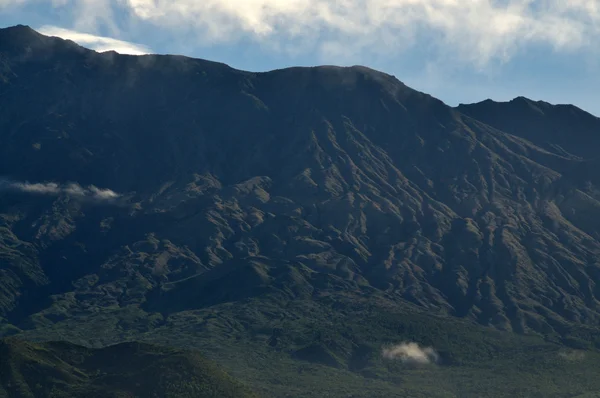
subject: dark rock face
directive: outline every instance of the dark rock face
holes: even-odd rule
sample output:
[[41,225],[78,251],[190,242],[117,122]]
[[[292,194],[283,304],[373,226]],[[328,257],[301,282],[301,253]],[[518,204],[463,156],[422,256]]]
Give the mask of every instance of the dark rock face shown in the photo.
[[50,196],[4,189],[0,195],[0,318],[22,329],[36,328],[105,309],[133,306],[163,316],[225,303],[275,297],[283,301],[324,297],[378,295],[396,303],[409,303],[505,330],[561,334],[572,323],[596,327],[600,321],[600,194],[596,152],[600,145],[600,120],[572,106],[557,106],[520,99],[504,104],[488,102],[451,108],[436,99],[413,90],[391,76],[362,67],[295,68],[264,73],[242,72],[217,63],[175,56],[129,56],[89,51],[67,41],[44,37],[24,26],[0,30],[0,175],[12,181],[75,183],[110,189],[123,195],[114,203],[84,201],[66,190]]

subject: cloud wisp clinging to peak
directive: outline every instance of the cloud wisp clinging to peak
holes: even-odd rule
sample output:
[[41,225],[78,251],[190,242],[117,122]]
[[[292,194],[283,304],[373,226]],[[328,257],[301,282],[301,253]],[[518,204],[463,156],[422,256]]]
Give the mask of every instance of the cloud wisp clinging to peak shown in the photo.
[[115,51],[121,54],[138,55],[150,54],[151,50],[149,47],[143,45],[120,40],[112,38],[83,33],[72,30],[46,25],[38,29],[39,32],[48,36],[54,36],[73,41],[81,45],[99,52],[111,51]]
[[421,347],[418,343],[412,342],[405,342],[400,344],[384,347],[382,350],[382,357],[391,360],[398,360],[408,364],[417,364],[421,365],[438,363],[439,357],[438,353],[431,347]]
[[18,192],[41,195],[49,195],[54,196],[65,195],[74,198],[99,202],[113,203],[119,199],[121,195],[109,189],[102,189],[92,185],[84,187],[76,183],[59,184],[54,182],[33,183],[20,181],[14,181],[4,178],[0,178],[0,191],[11,191]]

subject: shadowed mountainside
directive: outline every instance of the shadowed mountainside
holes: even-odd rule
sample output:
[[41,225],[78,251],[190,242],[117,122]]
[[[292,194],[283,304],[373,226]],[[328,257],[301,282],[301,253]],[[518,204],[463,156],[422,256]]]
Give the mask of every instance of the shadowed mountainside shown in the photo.
[[[600,316],[600,199],[597,160],[600,120],[572,106],[555,106],[519,98],[509,103],[485,102],[453,108],[430,96],[411,89],[392,76],[362,67],[293,68],[265,73],[240,72],[222,64],[177,56],[100,54],[59,39],[45,37],[26,27],[0,29],[0,175],[7,179],[0,195],[0,329],[5,334],[22,333],[37,338],[65,338],[88,344],[106,344],[141,337],[174,344],[194,335],[208,346],[215,333],[229,336],[234,341],[261,341],[268,349],[334,367],[346,367],[370,334],[375,345],[402,333],[389,325],[367,332],[359,326],[377,314],[412,312],[434,314],[442,322],[468,322],[509,332],[539,335],[550,341],[586,349],[596,346]],[[13,182],[76,184],[111,189],[122,196],[109,202],[83,200],[71,191],[18,185]],[[314,322],[338,317],[334,339],[316,335]],[[105,331],[97,336],[84,332],[88,324]]]

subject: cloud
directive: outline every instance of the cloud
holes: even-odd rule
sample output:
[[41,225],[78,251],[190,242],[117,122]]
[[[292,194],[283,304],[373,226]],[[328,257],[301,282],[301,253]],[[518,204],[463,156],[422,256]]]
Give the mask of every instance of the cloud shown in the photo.
[[116,39],[84,33],[47,25],[38,29],[39,32],[45,35],[59,37],[73,41],[85,47],[90,48],[98,52],[115,51],[121,54],[140,55],[147,54],[151,52],[150,48],[146,46]]
[[16,182],[18,183],[9,183],[7,186],[20,191],[30,193],[45,194],[56,195],[60,194],[61,188],[55,183],[35,183],[33,184]]
[[121,195],[109,189],[101,189],[91,185],[85,188],[76,183],[60,184],[53,182],[36,183],[22,182],[17,182],[4,178],[0,178],[0,191],[14,191],[33,194],[46,195],[51,195],[55,196],[64,195],[75,198],[104,202],[112,202],[117,200]]
[[399,360],[405,363],[414,364],[426,364],[437,363],[439,356],[433,348],[429,347],[420,347],[420,345],[414,342],[407,342],[400,344],[382,348],[382,357],[391,360]]
[[426,41],[438,55],[482,67],[493,61],[505,62],[521,49],[532,44],[548,45],[556,51],[577,50],[595,45],[594,37],[600,34],[600,6],[597,0],[203,0],[63,0],[65,7],[78,6],[79,12],[75,24],[92,28],[100,24],[115,30],[114,10],[125,11],[133,21],[146,23],[175,32],[194,33],[200,44],[224,43],[250,39],[271,47],[296,52],[298,47],[309,52],[317,51],[324,57],[352,57],[368,52],[388,53],[401,51]]
[[113,191],[109,189],[100,189],[94,186],[90,186],[88,189],[94,197],[103,200],[110,200],[118,198],[120,195]]
[[[555,51],[583,51],[598,46],[596,38],[600,33],[600,3],[596,0],[202,0],[52,0],[52,5],[70,10],[73,15],[73,31],[63,31],[78,36],[72,39],[86,45],[92,44],[108,48],[132,49],[137,52],[147,52],[147,48],[109,38],[78,33],[82,31],[98,32],[101,27],[109,31],[111,36],[118,37],[119,32],[158,28],[167,35],[183,38],[197,45],[211,45],[251,40],[258,43],[264,48],[296,54],[301,53],[318,54],[326,61],[360,60],[372,55],[388,56],[413,48],[432,53],[429,58],[438,58],[483,69],[493,63],[502,64],[521,51],[533,45],[546,46]],[[0,4],[19,4],[39,2],[49,0],[0,0]]]

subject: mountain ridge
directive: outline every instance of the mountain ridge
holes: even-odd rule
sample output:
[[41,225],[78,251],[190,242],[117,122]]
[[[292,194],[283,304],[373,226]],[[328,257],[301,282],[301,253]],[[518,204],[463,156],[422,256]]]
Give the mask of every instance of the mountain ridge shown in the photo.
[[[237,71],[253,74],[268,74],[273,72],[290,71],[305,69],[356,69],[375,73],[396,79],[403,85],[407,87],[403,82],[392,75],[383,71],[380,71],[364,65],[338,66],[338,65],[296,66],[277,68],[272,70],[259,72],[238,69],[224,63],[180,54],[150,54],[136,55],[120,54],[114,51],[108,51],[104,52],[98,52],[98,54],[109,53],[114,53],[122,56],[135,57],[177,57],[221,65]],[[507,101],[497,101],[489,98],[478,102],[470,103],[463,103],[451,108],[458,109],[465,106],[474,106],[491,101],[496,104],[511,103],[522,100],[533,103],[541,103],[553,106],[564,107],[574,107],[597,118],[598,117],[572,104],[552,104],[542,100],[533,100],[523,96],[519,96]],[[42,37],[62,40],[71,43],[76,43],[71,40],[62,39],[55,36],[46,36],[40,33],[28,25],[17,25],[0,28],[0,32],[9,33],[15,33],[22,35],[39,38]],[[428,94],[412,88],[410,89],[427,96],[432,97]],[[77,45],[89,51],[96,51]]]
[[[292,68],[261,73],[239,71],[222,64],[176,56],[126,56],[94,53],[55,39],[23,56],[23,44],[12,53],[0,51],[0,176],[11,178],[13,189],[0,191],[0,334],[39,340],[61,339],[96,347],[137,339],[177,346],[191,345],[272,392],[292,384],[299,395],[303,381],[317,379],[300,371],[307,362],[350,382],[371,377],[383,392],[399,370],[380,361],[380,347],[401,338],[437,348],[446,362],[471,369],[516,356],[511,344],[527,354],[518,363],[552,363],[558,349],[583,350],[595,359],[600,319],[600,177],[593,154],[600,138],[600,120],[578,109],[555,107],[523,99],[504,104],[486,102],[452,108],[429,95],[413,90],[392,76],[363,67]],[[296,377],[274,381],[259,370],[277,363]],[[121,202],[87,200],[87,193],[103,190],[119,197]],[[461,397],[475,392],[453,386]],[[538,345],[547,356],[533,360]],[[240,356],[250,365],[235,365]]]

